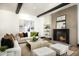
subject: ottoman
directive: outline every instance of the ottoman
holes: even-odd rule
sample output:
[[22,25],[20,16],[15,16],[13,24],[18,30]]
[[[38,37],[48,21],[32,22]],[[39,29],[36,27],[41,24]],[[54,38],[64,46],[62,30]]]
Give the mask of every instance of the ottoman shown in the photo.
[[62,55],[67,54],[67,52],[69,48],[69,46],[63,44],[58,43],[50,45],[50,49],[51,48],[56,51],[57,55]]
[[40,48],[39,48],[32,50],[32,55],[35,56],[56,56],[56,52],[53,50],[47,47],[42,47]]

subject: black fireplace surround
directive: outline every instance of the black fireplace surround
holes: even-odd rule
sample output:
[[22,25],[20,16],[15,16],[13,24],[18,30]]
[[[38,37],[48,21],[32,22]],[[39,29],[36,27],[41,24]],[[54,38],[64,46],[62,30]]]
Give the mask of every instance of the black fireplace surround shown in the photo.
[[69,44],[69,29],[53,29],[53,39],[56,41],[63,42]]

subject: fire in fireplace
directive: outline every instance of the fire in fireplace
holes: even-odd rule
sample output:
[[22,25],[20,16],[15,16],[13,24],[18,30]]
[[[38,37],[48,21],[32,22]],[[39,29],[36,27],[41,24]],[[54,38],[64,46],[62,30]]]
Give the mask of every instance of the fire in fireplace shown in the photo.
[[64,42],[69,44],[69,29],[54,29],[53,32],[53,39],[56,41]]
[[63,37],[62,35],[59,37],[60,41],[65,41],[66,40],[65,37]]

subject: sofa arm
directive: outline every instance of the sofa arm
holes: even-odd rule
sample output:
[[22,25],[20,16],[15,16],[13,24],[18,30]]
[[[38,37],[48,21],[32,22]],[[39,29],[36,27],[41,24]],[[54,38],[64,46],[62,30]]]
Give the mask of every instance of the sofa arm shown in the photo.
[[9,56],[21,56],[21,49],[16,39],[14,42],[14,48],[10,48],[5,51],[6,55]]
[[11,48],[9,49],[8,49],[5,51],[8,57],[9,56],[21,56],[21,48]]

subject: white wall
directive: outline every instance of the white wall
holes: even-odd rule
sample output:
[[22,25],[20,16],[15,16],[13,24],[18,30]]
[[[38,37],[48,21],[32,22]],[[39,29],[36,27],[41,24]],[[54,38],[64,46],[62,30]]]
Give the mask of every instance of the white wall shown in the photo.
[[35,21],[35,25],[34,23],[35,27],[35,31],[39,32],[39,36],[43,36],[44,32],[43,30],[44,28],[44,18],[43,17],[39,17],[41,18],[37,18]]
[[[50,24],[51,27],[51,16],[49,15],[44,16],[40,17],[38,17],[25,13],[21,13],[17,16],[19,16],[19,22],[20,22],[22,23],[19,23],[19,25],[24,23],[23,22],[25,20],[35,21],[34,22],[34,31],[39,32],[39,36],[44,36],[44,25],[46,24]],[[23,20],[23,21],[22,21],[22,20]]]
[[13,12],[6,10],[0,10],[0,39],[4,34],[9,33],[13,33],[14,34],[18,33],[19,29],[18,30],[19,26],[18,28],[19,24],[18,22],[19,22],[16,14]]
[[51,22],[52,18],[51,20],[51,15],[50,14],[45,16],[44,17],[44,25],[49,25],[50,26],[48,38],[49,37],[53,38],[52,37],[52,27]]
[[47,15],[45,16],[44,17],[44,24],[50,24],[51,27],[51,15]]
[[78,21],[77,25],[78,23],[78,31],[77,29],[78,33],[78,37],[77,35],[78,39],[77,42],[79,45],[79,4],[77,5],[78,9],[77,7],[78,15],[77,16],[78,18],[77,23]]
[[[19,19],[19,23],[20,21],[19,25],[22,25],[24,22],[24,20],[30,21],[34,21],[34,31],[39,32],[40,37],[42,34],[43,36],[43,22],[44,24],[43,19],[42,17],[38,18],[35,16],[31,15],[27,13],[21,13],[18,15]],[[24,31],[24,29],[21,30]]]
[[[44,30],[45,32],[44,28],[44,24],[45,25],[49,24],[51,28],[51,15],[45,15],[47,16],[43,16],[36,19],[38,20],[35,20],[35,31],[38,31],[40,36],[46,36],[43,34],[45,34]],[[52,33],[49,34],[52,36]],[[51,32],[51,29],[50,30]]]
[[[27,13],[21,13],[18,15],[19,21],[19,25],[24,25],[25,21],[27,21],[27,24],[29,27],[30,25],[29,23],[28,25],[28,21],[30,24],[30,22],[34,22],[37,18],[36,16],[31,15]],[[20,28],[19,31],[26,32],[25,29],[26,28]]]

